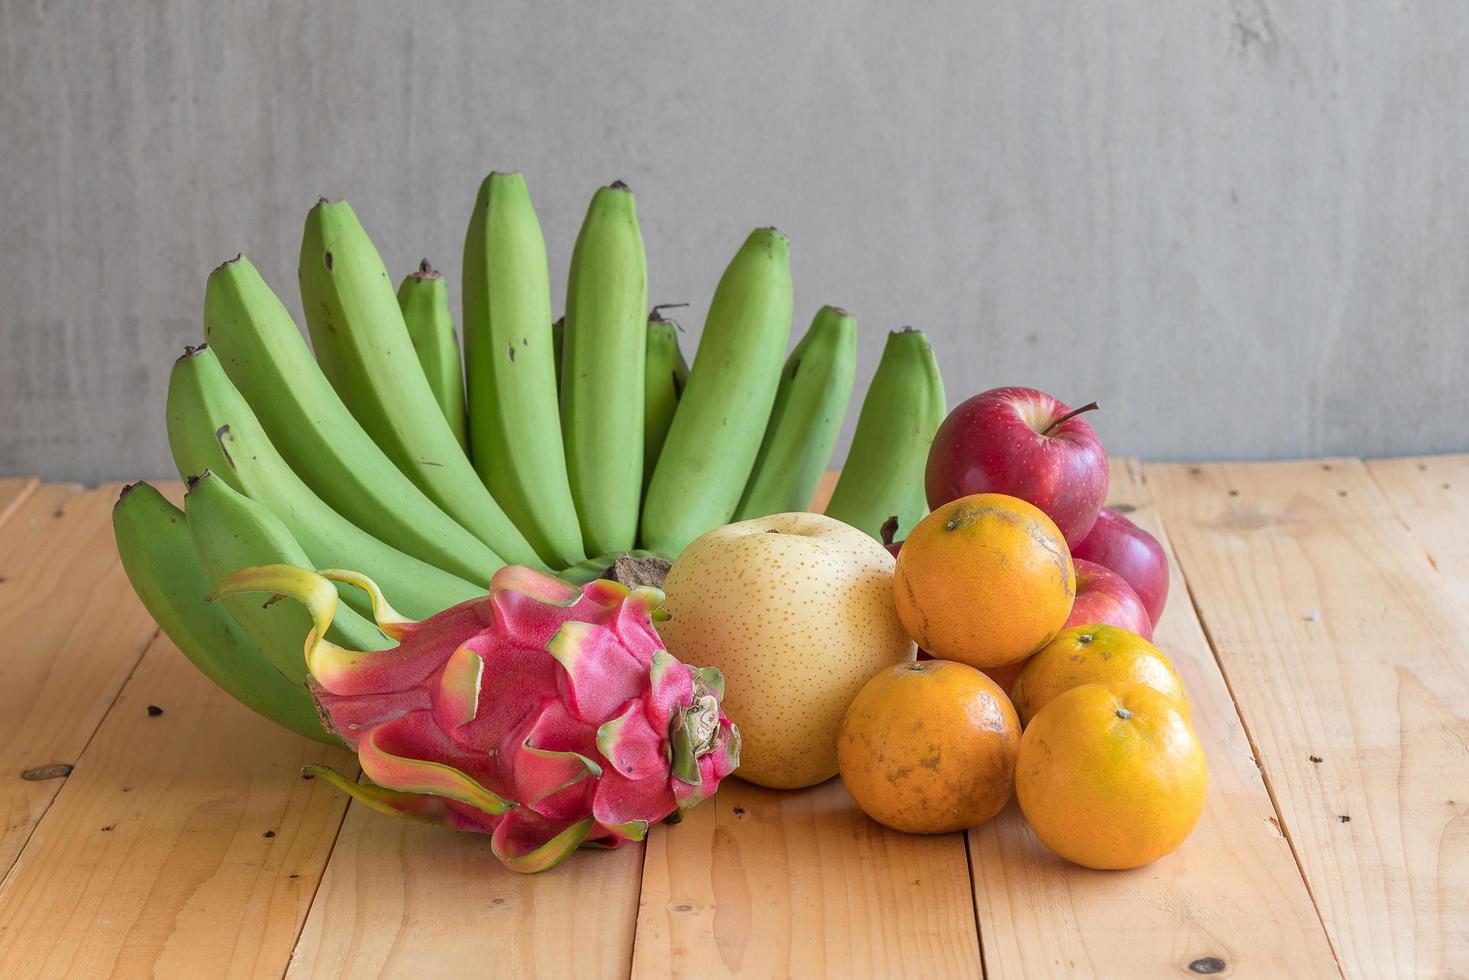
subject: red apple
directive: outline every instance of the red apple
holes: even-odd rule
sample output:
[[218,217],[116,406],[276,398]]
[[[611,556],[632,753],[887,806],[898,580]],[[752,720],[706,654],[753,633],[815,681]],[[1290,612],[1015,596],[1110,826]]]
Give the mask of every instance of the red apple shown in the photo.
[[1107,624],[1119,627],[1151,640],[1154,626],[1141,600],[1133,589],[1121,576],[1099,564],[1083,559],[1073,559],[1076,572],[1077,588],[1072,610],[1062,629],[1086,625]]
[[1123,515],[1109,508],[1102,508],[1091,531],[1081,543],[1073,547],[1073,556],[1102,565],[1124,578],[1142,601],[1151,621],[1155,624],[1159,621],[1166,602],[1169,586],[1169,570],[1166,555],[1156,538]]
[[1079,414],[1097,407],[1095,402],[1074,411],[1053,397],[1034,389],[1004,386],[975,395],[955,408],[937,430],[927,461],[925,483],[930,509],[971,493],[996,492],[1018,497],[1042,509],[1055,523],[1071,547],[1081,542],[1090,530],[1106,496],[1109,472],[1106,454],[1095,432]]

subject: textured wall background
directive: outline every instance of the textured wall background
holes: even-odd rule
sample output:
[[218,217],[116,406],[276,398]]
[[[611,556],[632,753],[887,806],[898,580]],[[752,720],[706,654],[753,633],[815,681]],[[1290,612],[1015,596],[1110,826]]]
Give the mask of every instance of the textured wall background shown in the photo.
[[479,180],[490,169],[524,169],[536,198],[559,284],[587,197],[598,184],[622,177],[637,191],[656,300],[688,300],[692,344],[718,273],[750,227],[773,222],[792,236],[799,331],[823,301],[849,306],[861,319],[861,387],[889,329],[909,322],[928,330],[942,356],[951,401],[998,383],[1034,384],[1076,404],[1098,397],[1105,411],[1093,417],[1111,450],[1160,458],[1468,450],[1469,168],[1469,7],[1460,0],[1235,0],[990,3],[609,4],[517,3],[91,3],[0,0],[0,471],[89,480],[168,473],[161,405],[169,363],[197,335],[204,275],[243,248],[293,307],[300,220],[319,193],[351,200],[397,276],[428,254],[456,283],[464,223]]

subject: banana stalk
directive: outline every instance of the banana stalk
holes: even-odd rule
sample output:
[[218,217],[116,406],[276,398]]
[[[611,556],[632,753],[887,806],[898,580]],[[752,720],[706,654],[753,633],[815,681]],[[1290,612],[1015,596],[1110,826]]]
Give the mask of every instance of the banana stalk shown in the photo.
[[[393,463],[357,422],[313,359],[290,314],[247,258],[240,255],[211,272],[205,292],[204,331],[206,341],[288,465],[335,511],[392,546],[461,577],[485,583],[506,561],[448,516]],[[531,555],[528,545],[518,538],[523,555]]]
[[299,267],[302,300],[308,327],[320,365],[348,408],[385,453],[429,498],[508,563],[535,563],[536,559],[524,538],[482,485],[438,405],[417,359],[382,259],[348,204],[321,201],[306,216]]
[[190,348],[173,366],[167,396],[167,426],[170,448],[182,478],[209,471],[272,512],[301,544],[314,567],[360,566],[390,587],[411,615],[425,618],[458,602],[484,595],[486,586],[473,584],[392,548],[342,517],[308,488],[283,460],[209,348]]
[[[309,691],[294,684],[257,650],[224,608],[205,602],[213,588],[196,560],[184,515],[148,483],[126,486],[114,507],[112,517],[118,552],[131,585],[149,613],[184,655],[209,679],[254,712],[290,730],[329,745],[341,746],[340,740],[324,731]],[[296,653],[304,669],[304,649]]]
[[863,403],[845,464],[825,514],[858,528],[880,541],[883,522],[896,514],[901,538],[928,512],[924,488],[924,470],[932,439],[946,412],[944,388],[936,358],[923,332],[910,328],[890,333],[877,369]]
[[667,306],[655,306],[649,315],[646,350],[646,366],[643,372],[643,493],[647,493],[659,455],[663,450],[663,441],[668,438],[668,427],[673,424],[673,413],[689,379],[689,364],[678,345],[679,322],[660,314]]
[[698,351],[654,471],[645,499],[641,527],[642,546],[665,555],[677,555],[691,540],[711,528],[728,522],[734,513],[754,465],[773,406],[791,328],[792,294],[788,239],[776,229],[766,228],[752,232],[723,274],[712,299]]
[[643,482],[643,406],[646,351],[644,311],[647,299],[645,254],[632,194],[620,181],[597,191],[590,204],[571,257],[566,304],[561,407],[567,474],[586,549],[592,555],[631,549],[636,541]]
[[435,399],[462,449],[468,453],[467,421],[461,353],[448,303],[447,290],[443,278],[425,258],[417,271],[406,277],[400,285],[397,296],[409,337]]
[[558,409],[547,260],[543,237],[522,175],[492,173],[482,183],[467,230],[464,255],[463,314],[471,444],[475,467],[485,485],[545,562],[560,569],[587,558],[567,475],[566,459]]
[[738,520],[807,509],[828,462],[844,420],[854,383],[856,355],[856,319],[845,311],[828,305],[818,311],[808,331],[789,356],[782,374],[771,416],[751,477],[734,518]]

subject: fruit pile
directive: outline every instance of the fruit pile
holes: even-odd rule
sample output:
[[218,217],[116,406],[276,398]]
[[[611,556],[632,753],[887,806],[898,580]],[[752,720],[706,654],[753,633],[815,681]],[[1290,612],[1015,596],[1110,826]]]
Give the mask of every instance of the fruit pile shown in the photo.
[[[720,673],[675,661],[651,624],[663,617],[660,569],[711,528],[805,508],[827,463],[853,391],[857,323],[846,311],[825,306],[787,358],[793,301],[787,237],[770,227],[752,231],[718,280],[692,369],[685,364],[675,324],[648,306],[647,264],[631,191],[617,182],[594,194],[573,249],[562,317],[554,320],[544,238],[522,176],[494,173],[483,182],[468,223],[463,262],[462,360],[443,280],[426,261],[395,289],[378,251],[348,204],[322,200],[306,215],[298,280],[310,348],[284,305],[245,256],[226,261],[207,278],[201,346],[187,348],[171,370],[166,409],[169,448],[188,489],[182,512],[146,483],[125,489],[113,513],[118,549],[135,590],[168,635],[207,676],[253,710],[303,735],[354,748],[370,783],[335,782],[373,807],[490,834],[496,855],[518,871],[548,868],[581,843],[615,846],[710,794],[739,759],[740,736],[720,708],[728,703]],[[850,457],[827,512],[884,561],[878,530],[891,514],[909,528],[927,512],[921,469],[946,406],[937,360],[920,331],[891,333],[859,415]],[[853,659],[867,673],[910,647],[892,615],[887,567],[843,572],[873,583],[870,600],[887,629],[883,658]],[[838,717],[854,691],[840,690],[823,702],[823,721]],[[822,767],[834,767],[834,741],[811,746]],[[716,591],[737,597],[744,584],[714,577]],[[300,602],[262,601],[245,593],[262,589]],[[599,579],[629,560],[623,584]],[[793,595],[810,591],[791,567]]]
[[1177,848],[1200,818],[1207,787],[1207,767],[1182,681],[1165,654],[1149,641],[1167,595],[1168,566],[1159,542],[1118,512],[1102,508],[1108,485],[1108,457],[1082,413],[1032,389],[1002,388],[976,395],[956,408],[939,427],[926,462],[927,513],[901,542],[892,542],[895,520],[884,529],[890,555],[829,516],[787,514],[718,528],[695,540],[674,563],[665,583],[670,620],[659,628],[672,653],[717,667],[730,683],[726,706],[745,734],[741,777],[777,789],[813,785],[839,772],[854,800],[872,819],[908,833],[947,833],[989,821],[1014,797],[1037,836],[1057,854],[1090,868],[1139,867]]
[[485,835],[505,866],[525,873],[553,867],[580,846],[619,847],[712,794],[730,773],[775,789],[806,787],[840,774],[856,803],[877,821],[907,832],[950,832],[992,819],[1013,796],[1039,838],[1061,856],[1094,868],[1136,867],[1171,851],[1189,834],[1202,809],[1208,774],[1180,676],[1149,639],[1167,596],[1168,566],[1157,540],[1107,508],[1108,458],[1084,415],[1031,388],[996,388],[948,413],[936,357],[920,331],[891,333],[858,417],[852,448],[824,515],[803,512],[828,461],[854,386],[856,320],[825,306],[787,358],[793,293],[786,237],[767,227],[752,232],[719,279],[692,369],[683,361],[676,324],[648,307],[646,259],[630,190],[617,182],[595,193],[573,248],[562,318],[553,321],[545,241],[520,174],[490,174],[474,203],[464,249],[462,360],[443,280],[426,261],[394,290],[378,252],[348,205],[321,200],[307,216],[298,272],[311,350],[284,305],[243,255],[214,270],[205,289],[203,341],[174,363],[167,394],[168,443],[188,488],[182,512],[146,483],[125,488],[113,513],[119,553],[134,588],[162,628],[207,676],[253,710],[301,734],[355,750],[364,780],[313,770],[370,808]]

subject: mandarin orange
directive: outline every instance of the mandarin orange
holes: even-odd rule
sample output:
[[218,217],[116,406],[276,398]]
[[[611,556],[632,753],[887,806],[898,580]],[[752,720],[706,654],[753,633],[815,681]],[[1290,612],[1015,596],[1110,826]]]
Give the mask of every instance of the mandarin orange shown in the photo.
[[1049,643],[1064,625],[1075,596],[1075,570],[1064,539],[1054,523],[1040,509],[1018,498],[990,493],[963,497],[938,507],[914,527],[898,555],[894,581],[895,601],[900,619],[911,637],[934,656],[980,668],[1001,667],[1021,661]]
[[1154,645],[1137,634],[1112,625],[1102,624],[1072,627],[1064,630],[1049,644],[1028,661],[1015,679],[1009,692],[1023,725],[1028,724],[1038,711],[1063,691],[1086,683],[1131,681],[1147,685],[1174,699],[1185,718],[1191,720],[1191,711],[1183,683],[1166,655]]
[[903,663],[882,671],[862,688],[847,710],[838,739],[838,762],[844,784],[861,809],[881,824],[910,833],[944,833],[978,825],[995,816],[1010,799],[1020,736],[1019,720],[1004,693],[983,673],[966,665],[940,660]]
[[1123,869],[1143,866],[1171,852],[1189,835],[1201,815],[1207,792],[1207,764],[1200,742],[1175,700],[1150,687],[1126,681],[1080,685],[1058,695],[1036,714],[1022,736],[1016,771],[1016,791],[1020,808],[1039,839],[1063,858],[1093,869]]

